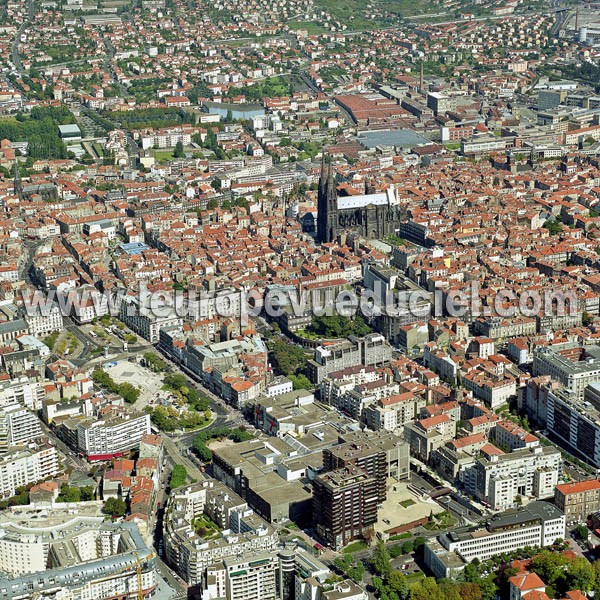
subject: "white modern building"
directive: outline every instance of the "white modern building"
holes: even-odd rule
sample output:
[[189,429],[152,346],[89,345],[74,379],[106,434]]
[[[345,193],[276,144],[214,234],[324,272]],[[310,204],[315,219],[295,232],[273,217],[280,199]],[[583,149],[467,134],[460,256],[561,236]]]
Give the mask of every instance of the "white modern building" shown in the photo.
[[519,499],[524,500],[528,498],[539,499],[552,497],[557,483],[561,467],[561,455],[559,450],[552,446],[537,446],[529,448],[518,449],[506,454],[493,454],[486,458],[479,458],[469,470],[472,477],[465,476],[465,481],[469,481],[470,491],[481,501],[488,504],[493,510],[504,510],[519,505]]
[[[230,568],[241,557],[254,556],[273,552],[280,540],[275,529],[252,511],[244,500],[222,483],[208,479],[200,483],[180,489],[169,496],[164,525],[165,560],[191,585],[201,584],[207,568],[216,566],[213,575],[222,583],[214,582],[217,587],[212,593],[220,593],[230,584],[230,593],[234,592],[242,581],[234,576],[236,569]],[[219,530],[214,535],[202,536],[194,528],[193,521],[206,514]],[[268,566],[256,565],[255,578],[246,583],[254,590],[264,585],[259,581],[263,576],[270,578],[271,562],[269,558]],[[241,600],[247,597],[234,595],[235,600]],[[261,594],[247,598],[264,598]],[[225,597],[217,594],[216,598]]]
[[56,476],[59,472],[59,464],[58,455],[55,447],[48,445],[41,445],[37,447],[33,446],[28,448],[20,447],[9,451],[0,457],[0,498],[8,498],[15,495],[17,488],[38,482],[49,477]]
[[522,509],[508,511],[494,516],[486,523],[485,527],[459,533],[451,532],[440,535],[437,539],[426,544],[424,555],[425,562],[437,578],[453,577],[459,574],[467,563],[471,562],[474,558],[484,561],[494,556],[528,546],[533,547],[543,547],[551,545],[557,539],[564,539],[566,531],[565,515],[551,503],[535,500]]
[[7,446],[14,446],[27,444],[34,440],[42,435],[41,423],[37,416],[26,408],[18,404],[10,404],[0,408],[0,452],[7,449]]
[[105,600],[116,598],[131,600],[150,597],[156,587],[154,554],[146,545],[135,524],[131,522],[113,523],[106,522],[99,502],[89,502],[78,507],[70,506],[63,508],[55,507],[43,512],[36,506],[19,506],[2,513],[0,523],[0,597],[9,600],[24,600],[34,598],[57,598]]

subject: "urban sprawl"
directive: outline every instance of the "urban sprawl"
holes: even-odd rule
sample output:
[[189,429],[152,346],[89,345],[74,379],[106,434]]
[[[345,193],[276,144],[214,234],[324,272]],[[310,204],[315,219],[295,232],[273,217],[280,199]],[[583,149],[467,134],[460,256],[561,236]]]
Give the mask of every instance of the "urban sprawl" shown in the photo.
[[600,3],[596,0],[430,0],[0,0],[0,600],[583,600],[600,597]]

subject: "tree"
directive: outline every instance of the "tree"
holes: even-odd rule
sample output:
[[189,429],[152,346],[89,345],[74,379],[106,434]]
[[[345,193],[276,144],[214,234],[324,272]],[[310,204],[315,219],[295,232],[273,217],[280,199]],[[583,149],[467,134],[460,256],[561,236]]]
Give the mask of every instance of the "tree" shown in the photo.
[[301,390],[299,389],[309,390],[315,388],[306,375],[302,374],[296,375],[290,375],[289,378],[292,382],[294,390]]
[[400,600],[407,600],[410,595],[410,590],[406,581],[406,577],[401,571],[395,570],[390,573],[390,574],[387,580],[387,584],[391,591],[396,593]]
[[81,488],[74,486],[70,486],[66,485],[61,486],[59,493],[57,497],[57,502],[62,502],[66,503],[71,502],[81,502]]
[[496,597],[497,587],[493,581],[488,578],[478,580],[478,584],[480,588],[482,596],[482,600],[492,600]]
[[211,182],[211,187],[216,191],[217,191],[221,190],[222,184],[221,179],[217,177],[215,177]]
[[355,566],[351,566],[346,570],[346,574],[352,579],[358,583],[361,583],[364,577],[365,569],[363,562],[359,560]]
[[197,438],[193,441],[193,448],[196,454],[197,454],[201,461],[209,463],[212,459],[212,454],[211,450],[207,447],[205,443]]
[[574,532],[576,536],[577,537],[581,540],[583,541],[587,541],[589,536],[589,529],[585,526],[581,524],[575,528]]
[[556,220],[547,220],[543,225],[544,229],[545,228],[549,231],[550,235],[556,235],[562,230],[562,226],[560,222]]
[[475,582],[479,579],[479,575],[478,570],[476,565],[471,562],[466,565],[464,571],[464,578],[466,582]]
[[459,584],[459,595],[462,600],[482,600],[482,594],[480,586],[478,584],[471,582]]
[[546,550],[544,550],[532,559],[532,570],[539,575],[542,580],[548,584],[554,586],[557,581],[564,575],[564,568],[569,560],[564,555]]
[[101,512],[112,517],[121,517],[125,515],[127,509],[125,501],[119,498],[108,498],[105,502]]
[[294,374],[303,369],[307,361],[306,355],[303,349],[296,345],[287,343],[278,337],[270,344],[269,348],[271,352],[273,360],[279,372],[287,376]]
[[119,385],[119,393],[128,404],[134,404],[138,399],[141,391],[130,383],[126,382]]
[[391,571],[390,555],[383,541],[379,540],[373,553],[372,562],[375,572],[385,578],[387,578]]
[[180,140],[176,143],[173,155],[174,158],[183,158],[185,157],[185,153],[183,144],[181,140]]
[[81,500],[84,501],[93,501],[95,498],[95,494],[94,487],[92,486],[85,486],[81,488]]
[[594,572],[591,565],[587,559],[581,556],[577,556],[568,567],[566,572],[567,586],[567,591],[570,589],[575,589],[587,592],[591,590],[594,584]]
[[403,554],[409,554],[413,552],[414,548],[414,546],[412,540],[406,540],[402,545],[402,550]]

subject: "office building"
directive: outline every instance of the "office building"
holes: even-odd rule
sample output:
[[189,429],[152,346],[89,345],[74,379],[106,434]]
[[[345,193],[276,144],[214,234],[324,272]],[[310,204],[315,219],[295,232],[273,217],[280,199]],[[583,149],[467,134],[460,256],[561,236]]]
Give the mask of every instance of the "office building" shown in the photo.
[[323,538],[329,546],[337,550],[352,541],[363,537],[366,531],[372,528],[377,520],[378,490],[377,480],[355,465],[349,465],[343,468],[320,475],[314,480],[313,505],[313,524],[319,536]]
[[425,545],[424,557],[425,563],[437,578],[455,577],[459,575],[466,564],[476,558],[480,561],[527,546],[534,547],[544,547],[553,544],[556,540],[565,538],[566,526],[565,514],[550,503],[535,500],[522,509],[506,511],[490,518],[484,527],[477,527],[465,532],[450,532],[442,534]]
[[390,432],[383,430],[378,432],[360,431],[345,434],[339,437],[340,444],[323,450],[323,468],[327,472],[354,465],[362,469],[377,482],[378,503],[382,503],[386,497],[386,483],[388,478],[400,480],[409,478],[410,461],[409,445],[400,437]]
[[284,523],[290,520],[297,522],[308,522],[311,516],[312,504],[312,491],[308,480],[315,475],[322,465],[322,449],[337,442],[337,431],[331,426],[323,423],[317,429],[311,430],[302,436],[287,434],[282,438],[255,439],[213,450],[213,473],[216,478],[226,484],[246,501],[250,507],[269,523]]

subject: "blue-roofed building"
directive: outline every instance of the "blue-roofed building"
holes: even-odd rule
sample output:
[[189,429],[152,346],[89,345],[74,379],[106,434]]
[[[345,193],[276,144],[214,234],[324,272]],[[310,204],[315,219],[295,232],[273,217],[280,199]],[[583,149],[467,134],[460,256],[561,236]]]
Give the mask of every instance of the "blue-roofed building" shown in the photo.
[[129,255],[137,255],[142,253],[150,248],[148,245],[142,242],[132,242],[128,243],[123,243],[118,246],[119,249]]

